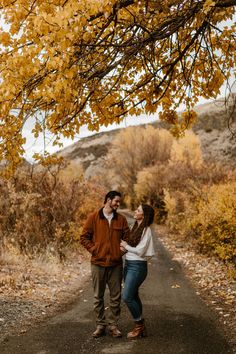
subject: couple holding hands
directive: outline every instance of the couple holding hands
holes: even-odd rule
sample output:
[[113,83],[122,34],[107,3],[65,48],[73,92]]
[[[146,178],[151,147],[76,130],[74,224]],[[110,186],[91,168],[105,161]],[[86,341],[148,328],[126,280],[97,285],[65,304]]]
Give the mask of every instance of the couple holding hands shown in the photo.
[[[133,339],[145,336],[145,325],[142,310],[142,304],[139,294],[139,288],[147,276],[147,259],[154,255],[154,250],[151,230],[149,226],[153,223],[154,217],[154,210],[150,205],[144,204],[139,205],[134,215],[135,223],[130,231],[126,218],[117,212],[119,206],[121,201],[121,194],[116,191],[111,191],[106,194],[103,207],[99,210],[89,215],[85,223],[80,239],[81,244],[91,253],[91,267],[92,281],[94,293],[94,309],[96,317],[96,329],[93,334],[93,337],[97,338],[105,335],[107,325],[109,333],[113,337],[121,337],[122,334],[118,327],[118,321],[120,316],[121,306],[121,297],[126,304],[131,314],[135,324],[133,329],[127,335],[127,339]],[[105,316],[104,297],[106,286],[108,286],[110,299],[109,308],[109,312],[107,318]],[[122,278],[124,281],[124,287],[122,292],[122,285]],[[123,269],[123,263],[122,256],[124,256],[125,260]]]

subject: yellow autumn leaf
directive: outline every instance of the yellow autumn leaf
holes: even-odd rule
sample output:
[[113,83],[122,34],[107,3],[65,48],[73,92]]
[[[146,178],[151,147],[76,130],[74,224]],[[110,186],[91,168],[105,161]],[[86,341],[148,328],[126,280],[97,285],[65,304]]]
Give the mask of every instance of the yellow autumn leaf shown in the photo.
[[[0,112],[1,122],[13,129],[0,131],[0,159],[5,158],[4,151],[7,140],[12,140],[17,151],[22,155],[21,142],[16,133],[22,129],[24,119],[31,119],[37,111],[46,117],[44,124],[50,129],[52,134],[60,133],[65,136],[72,137],[76,135],[83,124],[96,131],[103,125],[118,122],[127,115],[155,113],[161,111],[160,118],[172,126],[172,131],[175,136],[181,136],[189,123],[194,123],[194,115],[184,115],[179,119],[177,112],[179,106],[184,104],[186,112],[195,105],[201,97],[214,98],[218,95],[225,79],[235,70],[235,56],[236,48],[235,35],[236,27],[232,20],[235,7],[228,5],[216,6],[216,1],[208,0],[201,2],[194,0],[190,3],[182,0],[167,0],[161,5],[155,1],[122,2],[122,6],[118,6],[117,0],[72,0],[63,4],[55,0],[48,2],[36,0],[31,4],[26,0],[5,1],[1,1],[1,15],[8,27],[8,31],[2,29],[0,33],[1,53]],[[227,20],[229,24],[220,32],[216,29],[222,27]],[[207,13],[207,22],[212,24],[210,32],[205,22]],[[13,112],[21,112],[12,119],[9,115]],[[33,132],[37,135],[43,133],[37,129]],[[194,16],[188,15],[194,7]],[[201,46],[201,40],[204,36],[205,43]],[[13,159],[10,164],[14,170]],[[182,12],[176,12],[177,6]]]

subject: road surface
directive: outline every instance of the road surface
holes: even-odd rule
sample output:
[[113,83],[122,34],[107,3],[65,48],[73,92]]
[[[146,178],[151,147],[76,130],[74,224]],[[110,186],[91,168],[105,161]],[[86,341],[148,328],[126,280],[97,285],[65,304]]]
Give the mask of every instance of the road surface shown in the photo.
[[124,303],[122,307],[122,314],[120,322],[120,328],[124,334],[122,338],[112,338],[108,335],[98,339],[94,339],[90,336],[94,330],[93,299],[91,280],[88,280],[83,292],[78,295],[78,300],[70,308],[19,336],[14,336],[0,344],[0,354],[88,354],[106,354],[110,353],[117,354],[139,354],[143,353],[154,354],[228,354],[233,353],[216,322],[216,318],[209,308],[204,304],[184,276],[179,264],[171,259],[171,257],[156,237],[156,244],[157,256],[149,262],[149,274],[140,291],[144,306],[144,315],[146,322],[148,334],[146,338],[130,341],[126,339],[126,333],[134,326]]

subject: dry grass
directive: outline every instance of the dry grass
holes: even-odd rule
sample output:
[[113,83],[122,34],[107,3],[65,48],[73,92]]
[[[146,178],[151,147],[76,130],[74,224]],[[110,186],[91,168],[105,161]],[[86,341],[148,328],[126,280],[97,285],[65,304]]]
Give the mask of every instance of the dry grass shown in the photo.
[[20,255],[12,249],[6,252],[1,256],[0,261],[1,266],[0,273],[0,302],[1,306],[0,325],[0,341],[4,340],[5,337],[12,334],[18,334],[23,332],[28,328],[61,310],[67,304],[73,301],[83,289],[86,280],[90,275],[90,263],[87,256],[79,252],[72,252],[68,253],[68,259],[62,264],[58,258],[51,254],[50,250],[44,254],[31,259],[26,256]]

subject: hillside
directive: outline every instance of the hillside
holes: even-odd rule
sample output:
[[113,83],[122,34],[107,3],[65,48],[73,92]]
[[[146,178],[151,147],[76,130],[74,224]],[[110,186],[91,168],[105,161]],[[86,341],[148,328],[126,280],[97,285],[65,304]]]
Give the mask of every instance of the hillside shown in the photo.
[[233,94],[229,100],[226,108],[224,99],[219,99],[210,103],[203,104],[196,107],[196,111],[198,115],[198,121],[193,128],[194,132],[198,135],[201,141],[204,159],[212,159],[223,162],[235,164],[236,160],[236,94]]
[[[198,114],[198,121],[193,128],[194,132],[199,136],[202,146],[203,156],[205,160],[213,160],[220,161],[223,163],[236,163],[236,109],[234,110],[234,104],[236,96],[234,95],[229,104],[226,111],[224,99],[220,99],[213,102],[200,105],[196,107],[196,111]],[[102,171],[103,161],[109,149],[111,142],[120,130],[119,129],[106,132],[97,133],[89,137],[84,138],[59,152],[59,155],[64,157],[68,161],[72,161],[77,164],[83,166],[85,173],[85,177],[88,178]],[[155,126],[168,128],[167,126],[161,122],[154,123],[149,123]],[[143,125],[139,127],[141,129],[146,125]]]

